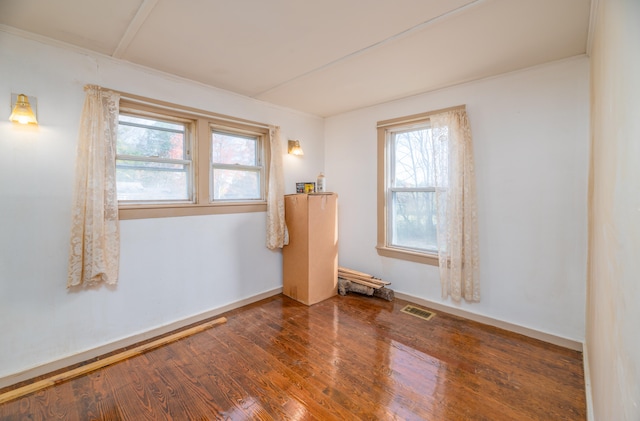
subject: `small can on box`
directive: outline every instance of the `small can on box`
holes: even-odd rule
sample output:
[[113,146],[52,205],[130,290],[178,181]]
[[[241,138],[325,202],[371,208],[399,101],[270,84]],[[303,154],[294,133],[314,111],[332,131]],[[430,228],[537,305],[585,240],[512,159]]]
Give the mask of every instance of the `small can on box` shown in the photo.
[[315,182],[297,182],[296,185],[296,193],[306,193],[306,194],[315,192]]

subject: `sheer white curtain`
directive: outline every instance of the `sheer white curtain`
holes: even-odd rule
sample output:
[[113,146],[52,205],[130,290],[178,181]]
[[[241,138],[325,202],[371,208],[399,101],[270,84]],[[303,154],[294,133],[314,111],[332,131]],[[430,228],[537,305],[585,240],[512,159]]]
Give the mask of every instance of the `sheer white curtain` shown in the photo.
[[471,131],[465,109],[456,109],[430,116],[434,149],[433,153],[436,158],[434,167],[436,184],[437,231],[441,285],[443,298],[451,297],[457,302],[462,298],[470,302],[476,302],[480,300],[477,212],[473,149]]
[[119,228],[115,170],[115,158],[119,105],[119,94],[92,84],[85,86],[86,96],[81,118],[76,164],[76,175],[73,208],[67,287],[94,285],[100,283],[115,284],[118,278],[119,264]]
[[267,201],[267,248],[272,249],[281,248],[289,243],[288,231],[285,223],[284,200],[284,182],[282,156],[282,149],[280,132],[280,128],[271,126],[269,131],[270,135],[270,151],[268,192]]

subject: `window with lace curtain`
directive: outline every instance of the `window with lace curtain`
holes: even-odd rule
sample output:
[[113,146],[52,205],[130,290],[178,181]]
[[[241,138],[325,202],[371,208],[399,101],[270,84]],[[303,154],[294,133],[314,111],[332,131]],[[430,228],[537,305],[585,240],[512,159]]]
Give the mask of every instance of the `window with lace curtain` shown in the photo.
[[377,248],[379,255],[439,266],[439,272],[443,298],[451,297],[455,301],[476,302],[480,300],[478,222],[475,175],[471,129],[465,106],[456,106],[451,108],[378,122],[378,241]]
[[149,106],[149,99],[126,94],[129,100],[123,100],[123,94],[95,85],[85,85],[86,94],[79,129],[68,268],[67,288],[105,284],[115,285],[118,280],[120,241],[119,219],[266,211],[266,246],[270,249],[281,248],[288,243],[288,234],[284,220],[284,190],[280,128],[191,109],[189,113],[183,112],[176,105],[156,101],[157,107]]
[[266,210],[267,171],[266,162],[269,133],[268,127],[259,124],[226,118],[219,118],[185,110],[130,101],[121,99],[116,152],[116,177],[120,219],[262,211]]
[[379,207],[378,250],[382,255],[426,263],[437,264],[438,252],[436,214],[436,184],[431,168],[435,163],[433,155],[434,146],[428,115],[419,115],[395,120],[386,121],[378,123],[378,131],[381,173]]

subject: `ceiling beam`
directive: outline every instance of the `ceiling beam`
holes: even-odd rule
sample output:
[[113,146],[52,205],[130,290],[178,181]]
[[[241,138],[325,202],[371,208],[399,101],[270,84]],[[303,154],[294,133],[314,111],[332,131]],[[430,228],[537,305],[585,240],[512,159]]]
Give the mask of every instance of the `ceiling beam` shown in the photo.
[[159,0],[144,0],[127,28],[118,45],[112,55],[112,57],[120,59],[124,54],[126,50],[153,9]]
[[321,66],[296,76],[269,88],[252,96],[254,98],[258,98],[294,81],[326,69],[342,62],[379,48],[393,42],[404,38],[408,36],[440,21],[458,14],[478,5],[486,0],[472,0],[467,3],[454,9],[448,11],[396,34],[390,36],[382,40],[327,63]]

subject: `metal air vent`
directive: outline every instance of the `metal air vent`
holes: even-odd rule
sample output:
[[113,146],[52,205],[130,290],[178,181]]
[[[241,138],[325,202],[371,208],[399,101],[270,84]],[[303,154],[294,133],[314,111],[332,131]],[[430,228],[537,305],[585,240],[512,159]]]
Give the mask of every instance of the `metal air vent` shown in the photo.
[[401,311],[402,312],[415,316],[428,321],[429,320],[436,314],[424,309],[410,305],[406,305]]

